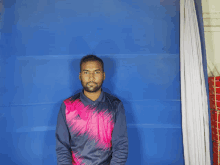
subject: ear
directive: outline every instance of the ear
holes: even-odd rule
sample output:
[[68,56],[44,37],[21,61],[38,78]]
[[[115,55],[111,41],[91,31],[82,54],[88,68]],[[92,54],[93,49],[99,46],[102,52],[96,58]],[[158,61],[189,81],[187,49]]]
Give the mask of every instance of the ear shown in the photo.
[[81,82],[81,73],[79,73],[79,79]]
[[104,75],[104,79],[102,80],[105,80],[105,71],[103,77]]

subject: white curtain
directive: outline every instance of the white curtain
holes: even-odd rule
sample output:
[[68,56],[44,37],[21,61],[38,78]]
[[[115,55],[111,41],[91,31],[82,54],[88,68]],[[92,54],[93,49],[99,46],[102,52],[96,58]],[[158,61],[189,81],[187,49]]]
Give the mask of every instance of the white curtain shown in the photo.
[[208,109],[207,96],[204,77],[202,59],[201,45],[199,33],[199,29],[196,14],[194,0],[180,0],[180,57],[181,85],[182,123],[183,141],[184,153],[185,165],[210,165],[211,163],[210,157],[209,130],[209,124]]

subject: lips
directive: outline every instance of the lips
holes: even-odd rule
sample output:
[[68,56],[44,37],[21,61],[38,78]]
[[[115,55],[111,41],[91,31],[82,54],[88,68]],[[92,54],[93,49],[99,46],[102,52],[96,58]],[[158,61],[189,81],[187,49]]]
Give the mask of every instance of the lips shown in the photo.
[[88,83],[88,85],[97,85],[94,83]]
[[87,84],[87,87],[93,87],[98,86],[94,83],[91,83]]

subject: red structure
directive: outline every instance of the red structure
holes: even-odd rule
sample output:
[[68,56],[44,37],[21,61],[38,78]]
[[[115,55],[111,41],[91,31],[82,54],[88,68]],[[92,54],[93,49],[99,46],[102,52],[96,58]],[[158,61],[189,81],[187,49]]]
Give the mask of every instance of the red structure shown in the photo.
[[213,145],[213,165],[220,165],[220,76],[218,77],[210,77],[208,78],[209,84],[209,98],[210,102],[211,118],[212,139]]

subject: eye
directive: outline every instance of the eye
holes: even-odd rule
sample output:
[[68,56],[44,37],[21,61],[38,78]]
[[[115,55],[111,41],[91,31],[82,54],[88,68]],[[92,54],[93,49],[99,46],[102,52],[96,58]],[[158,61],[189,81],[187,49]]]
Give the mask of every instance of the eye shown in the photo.
[[87,74],[89,72],[84,72],[84,74]]
[[98,74],[101,72],[94,72]]

